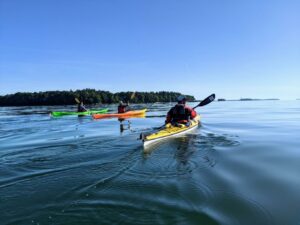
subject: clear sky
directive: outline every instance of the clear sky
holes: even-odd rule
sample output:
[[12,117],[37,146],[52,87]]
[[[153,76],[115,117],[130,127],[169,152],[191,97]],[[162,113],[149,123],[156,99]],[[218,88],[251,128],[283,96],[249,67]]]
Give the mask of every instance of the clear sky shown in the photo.
[[300,98],[300,0],[294,0],[0,0],[0,95],[22,91],[67,90],[71,89],[92,88],[111,91],[153,91],[162,90],[177,91],[192,95],[200,99],[216,92],[217,97],[232,98],[248,97],[263,98],[277,97],[283,99],[291,99]]

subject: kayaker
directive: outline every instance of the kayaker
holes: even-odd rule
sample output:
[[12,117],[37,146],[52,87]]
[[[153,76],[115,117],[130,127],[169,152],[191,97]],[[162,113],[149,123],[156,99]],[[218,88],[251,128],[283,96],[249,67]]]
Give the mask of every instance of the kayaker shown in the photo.
[[125,104],[125,103],[122,102],[124,101],[120,101],[118,108],[118,113],[124,113],[130,110],[129,105],[129,103]]
[[186,97],[182,95],[177,98],[178,102],[175,106],[171,108],[167,115],[167,117],[165,123],[171,123],[174,125],[179,124],[183,124],[189,126],[190,122],[190,120],[195,118],[197,115],[196,111],[192,108],[186,105]]
[[83,101],[79,101],[81,102],[79,103],[77,108],[77,112],[84,112],[88,111],[85,107],[83,103]]

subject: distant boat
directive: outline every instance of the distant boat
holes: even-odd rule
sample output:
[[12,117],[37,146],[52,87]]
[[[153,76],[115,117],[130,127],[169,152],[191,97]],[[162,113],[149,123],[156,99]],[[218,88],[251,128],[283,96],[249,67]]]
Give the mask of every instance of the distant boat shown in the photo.
[[219,98],[218,101],[225,101],[227,100],[223,98]]

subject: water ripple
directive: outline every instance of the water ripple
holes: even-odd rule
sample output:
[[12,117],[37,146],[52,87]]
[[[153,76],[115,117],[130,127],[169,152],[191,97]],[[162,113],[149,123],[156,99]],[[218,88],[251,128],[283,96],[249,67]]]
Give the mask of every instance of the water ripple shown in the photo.
[[251,225],[254,223],[253,219],[260,222],[255,222],[255,224],[272,225],[277,224],[270,212],[263,206],[261,204],[238,193],[221,190],[212,190],[213,195],[212,196],[207,203],[206,209],[204,211],[216,220],[223,224],[233,225],[237,225],[241,224],[246,225],[248,224]]
[[[149,108],[146,119],[131,119],[130,129],[121,133],[119,121],[114,119],[98,121],[94,121],[89,117],[82,118],[70,117],[51,119],[46,113],[50,111],[75,110],[75,106],[29,107],[8,107],[0,108],[0,198],[1,224],[140,224],[207,224],[242,225],[296,224],[300,222],[299,209],[299,135],[300,131],[299,102],[288,102],[282,101],[262,102],[223,102],[213,103],[206,107],[197,108],[202,116],[202,126],[193,133],[171,139],[154,146],[147,154],[143,152],[142,143],[137,139],[140,132],[153,130],[164,122],[164,116],[171,105],[165,104],[132,105],[137,108]],[[111,111],[116,110],[116,105],[109,105]]]

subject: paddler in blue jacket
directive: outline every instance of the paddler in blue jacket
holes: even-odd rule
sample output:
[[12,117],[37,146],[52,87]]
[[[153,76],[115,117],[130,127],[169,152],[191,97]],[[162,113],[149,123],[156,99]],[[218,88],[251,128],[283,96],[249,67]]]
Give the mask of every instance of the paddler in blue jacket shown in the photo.
[[88,111],[85,107],[82,100],[78,103],[77,110],[77,112],[84,112]]

